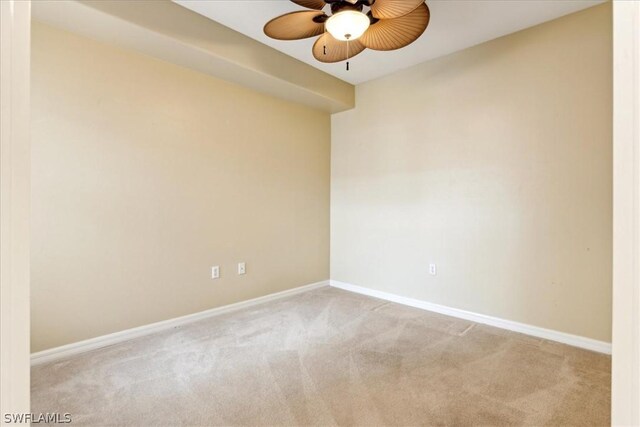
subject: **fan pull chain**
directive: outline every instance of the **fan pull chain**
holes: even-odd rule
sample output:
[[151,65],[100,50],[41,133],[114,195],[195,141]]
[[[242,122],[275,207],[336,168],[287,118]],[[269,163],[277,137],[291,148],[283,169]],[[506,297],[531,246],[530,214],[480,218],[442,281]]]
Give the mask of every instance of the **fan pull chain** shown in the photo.
[[346,43],[347,55],[346,70],[349,71],[349,38],[347,38]]

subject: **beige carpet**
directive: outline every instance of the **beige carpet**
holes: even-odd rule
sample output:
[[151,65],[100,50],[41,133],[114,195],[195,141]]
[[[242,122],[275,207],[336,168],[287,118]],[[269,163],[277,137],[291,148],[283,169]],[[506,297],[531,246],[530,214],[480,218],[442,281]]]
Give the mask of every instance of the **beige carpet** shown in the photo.
[[610,425],[610,357],[330,288],[322,289],[202,321],[32,369],[32,412],[71,412],[74,425],[170,426],[253,425],[536,425]]

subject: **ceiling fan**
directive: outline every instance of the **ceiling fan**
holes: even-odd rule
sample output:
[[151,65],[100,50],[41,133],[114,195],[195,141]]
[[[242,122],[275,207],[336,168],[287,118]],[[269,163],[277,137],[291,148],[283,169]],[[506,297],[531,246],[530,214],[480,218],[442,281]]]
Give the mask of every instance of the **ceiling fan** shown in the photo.
[[[430,11],[424,0],[291,0],[292,2],[311,10],[297,11],[285,14],[270,20],[264,27],[264,34],[278,40],[296,40],[319,36],[313,45],[312,53],[319,62],[332,63],[346,60],[358,54],[367,48],[375,50],[385,51],[399,49],[408,45],[421,36],[429,23]],[[328,15],[322,10],[329,4],[332,14]],[[349,61],[346,68],[349,70]]]

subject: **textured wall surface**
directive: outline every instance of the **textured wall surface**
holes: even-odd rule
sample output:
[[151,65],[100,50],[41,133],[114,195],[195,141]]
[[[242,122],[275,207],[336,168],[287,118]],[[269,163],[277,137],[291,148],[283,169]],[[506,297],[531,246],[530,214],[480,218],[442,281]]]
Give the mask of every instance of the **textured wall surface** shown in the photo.
[[[605,341],[611,340],[612,176],[612,51],[611,4],[605,4],[506,36],[357,87],[357,109],[332,116],[331,279]],[[437,276],[428,275],[429,263],[437,263]]]
[[[329,272],[329,209],[330,117],[325,113],[268,96],[180,67],[35,23],[33,34],[32,119],[33,208],[32,227],[32,352],[328,279]],[[220,264],[222,278],[210,280],[210,267]],[[247,262],[247,275],[236,275],[236,262]]]

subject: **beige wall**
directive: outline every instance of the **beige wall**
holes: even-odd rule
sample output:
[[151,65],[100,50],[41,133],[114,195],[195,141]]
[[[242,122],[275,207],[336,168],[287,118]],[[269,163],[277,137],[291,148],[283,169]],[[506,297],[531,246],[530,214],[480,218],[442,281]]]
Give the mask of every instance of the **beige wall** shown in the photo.
[[[611,339],[612,186],[612,93],[611,4],[605,4],[441,58],[357,87],[356,109],[332,117],[331,279],[605,341]],[[438,276],[428,275],[429,262],[437,263]]]
[[120,0],[38,0],[33,2],[33,15],[36,20],[92,39],[139,52],[202,72],[224,80],[237,83],[260,92],[329,112],[343,111],[354,107],[355,93],[354,86],[210,19],[169,0],[126,1]]
[[[177,66],[103,44],[39,24],[34,24],[32,68],[32,352],[319,281],[328,278],[330,118],[326,113],[283,101]],[[210,280],[210,266],[221,265],[222,279]],[[247,262],[247,274],[239,277],[235,272],[237,261]]]

